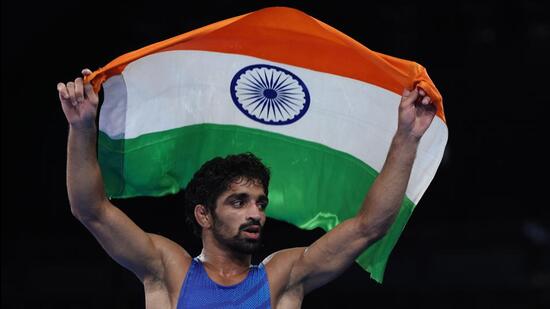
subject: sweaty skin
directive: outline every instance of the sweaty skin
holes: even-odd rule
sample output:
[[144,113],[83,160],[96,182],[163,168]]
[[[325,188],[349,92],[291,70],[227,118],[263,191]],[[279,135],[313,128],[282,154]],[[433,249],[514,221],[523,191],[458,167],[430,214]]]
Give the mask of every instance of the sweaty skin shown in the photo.
[[[97,128],[95,122],[99,100],[91,85],[83,83],[83,79],[79,77],[73,81],[57,84],[61,105],[69,125],[67,164],[67,189],[72,213],[94,236],[109,255],[118,263],[133,272],[143,283],[147,308],[176,308],[181,286],[191,263],[192,258],[183,247],[164,237],[145,232],[107,199],[104,190],[103,182],[96,155]],[[300,308],[304,295],[334,279],[350,266],[358,255],[386,233],[394,220],[404,197],[419,142],[434,117],[436,110],[429,97],[421,88],[403,92],[398,112],[398,128],[393,138],[384,166],[373,184],[356,216],[343,222],[308,247],[292,248],[273,253],[263,261],[268,276],[272,308]],[[240,229],[250,222],[260,222],[261,227],[265,222],[266,197],[262,186],[253,181],[243,182],[236,181],[216,199],[215,217],[204,205],[195,205],[195,216],[202,228],[203,249],[200,257],[210,278],[221,285],[233,285],[245,279],[251,262],[251,255],[236,248],[244,241],[252,241],[260,237],[256,227],[246,231]],[[92,72],[86,69],[81,72],[85,77]]]

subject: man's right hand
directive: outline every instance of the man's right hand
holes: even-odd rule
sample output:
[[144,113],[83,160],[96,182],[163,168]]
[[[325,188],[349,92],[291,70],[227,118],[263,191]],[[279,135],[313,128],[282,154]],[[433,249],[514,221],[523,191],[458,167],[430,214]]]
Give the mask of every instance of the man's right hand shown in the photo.
[[[59,93],[59,97],[62,107],[64,113],[70,126],[79,129],[88,129],[95,128],[95,121],[97,113],[97,109],[99,100],[98,96],[94,91],[92,85],[89,83],[84,84],[82,78],[78,77],[72,82],[62,83],[58,83],[57,88]],[[82,72],[84,78],[92,73],[89,69],[83,69]]]

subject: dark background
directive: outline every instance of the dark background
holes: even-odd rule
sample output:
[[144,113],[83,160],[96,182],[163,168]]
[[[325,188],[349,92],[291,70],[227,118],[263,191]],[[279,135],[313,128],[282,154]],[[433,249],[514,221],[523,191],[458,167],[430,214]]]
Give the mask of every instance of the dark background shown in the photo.
[[[375,283],[356,265],[338,279],[306,297],[303,308],[544,308],[550,308],[550,220],[547,187],[548,134],[543,132],[549,99],[550,7],[546,1],[516,1],[512,4],[496,1],[442,1],[430,3],[385,0],[360,4],[360,1],[216,1],[85,2],[63,0],[51,2],[2,1],[2,77],[1,294],[2,308],[144,308],[142,285],[135,277],[110,259],[83,226],[70,214],[65,185],[65,171],[67,124],[58,102],[56,84],[74,79],[85,66],[95,70],[122,54],[210,23],[272,5],[284,5],[300,9],[349,35],[373,50],[418,62],[425,66],[443,96],[449,131],[449,139],[444,159],[433,181],[416,209],[390,258],[383,286]],[[183,213],[176,197],[136,198],[116,203],[145,230],[162,234],[180,243],[193,254],[199,253],[200,245],[183,226]],[[320,230],[302,231],[284,223],[272,220],[267,226],[266,245],[257,260],[278,249],[309,244],[324,233]]]

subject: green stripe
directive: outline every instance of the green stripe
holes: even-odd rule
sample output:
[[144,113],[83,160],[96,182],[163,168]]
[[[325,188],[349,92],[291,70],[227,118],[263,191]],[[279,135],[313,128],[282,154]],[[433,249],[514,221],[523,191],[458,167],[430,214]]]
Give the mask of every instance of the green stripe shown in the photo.
[[[105,181],[106,191],[110,197],[119,198],[138,196],[160,196],[177,192],[184,187],[202,164],[216,156],[222,156],[249,151],[257,155],[271,169],[272,177],[269,190],[270,205],[267,209],[267,216],[291,223],[303,229],[313,229],[321,226],[326,232],[344,220],[354,216],[358,212],[365,195],[378,173],[374,169],[352,156],[319,144],[293,138],[279,134],[236,126],[207,124],[200,124],[141,136],[137,138],[124,140],[113,140],[100,131],[99,138],[99,159]],[[367,270],[376,281],[381,282],[387,259],[413,210],[414,204],[406,198],[396,221],[386,236],[373,245],[356,260]]]

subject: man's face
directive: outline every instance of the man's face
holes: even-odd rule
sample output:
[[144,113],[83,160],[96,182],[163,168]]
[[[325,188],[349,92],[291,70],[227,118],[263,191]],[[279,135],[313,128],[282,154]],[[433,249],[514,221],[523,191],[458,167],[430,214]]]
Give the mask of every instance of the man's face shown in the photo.
[[252,254],[260,247],[261,241],[261,232],[266,219],[265,211],[268,201],[263,188],[259,182],[245,179],[239,179],[230,185],[229,189],[220,195],[216,202],[216,208],[213,217],[213,236],[219,243],[235,251],[246,254]]

